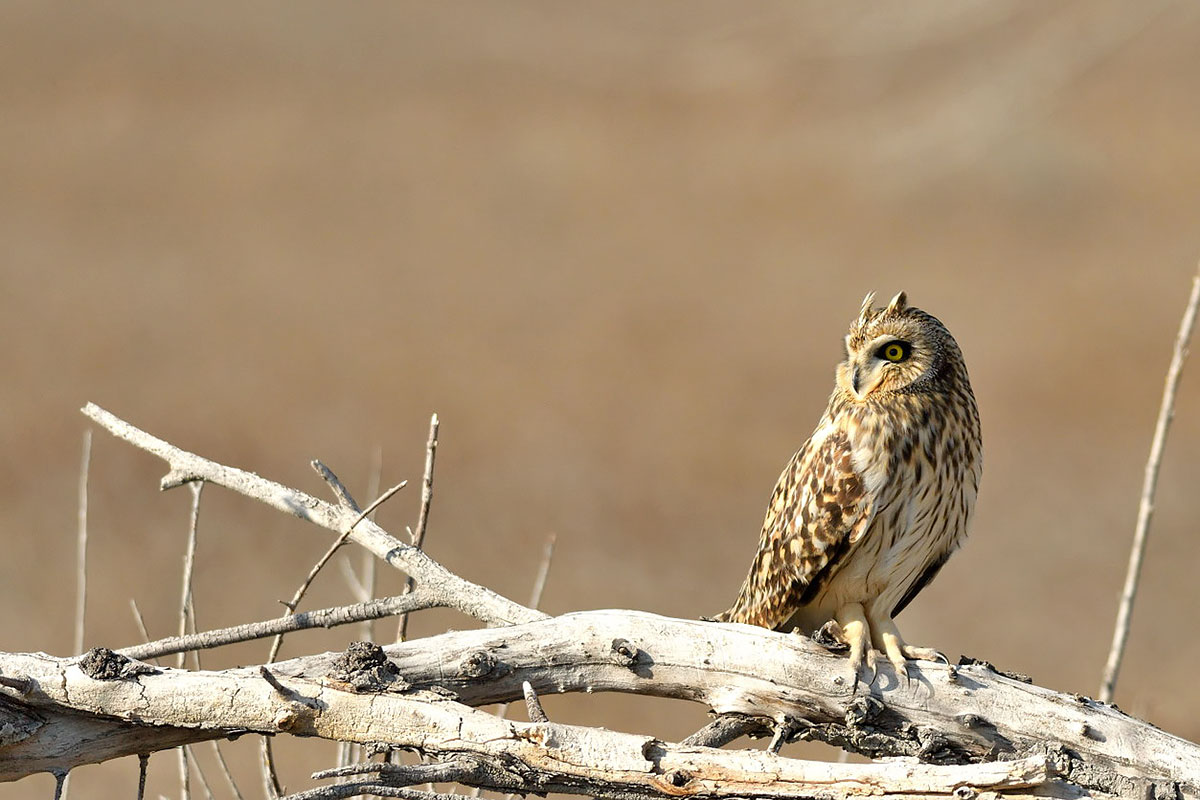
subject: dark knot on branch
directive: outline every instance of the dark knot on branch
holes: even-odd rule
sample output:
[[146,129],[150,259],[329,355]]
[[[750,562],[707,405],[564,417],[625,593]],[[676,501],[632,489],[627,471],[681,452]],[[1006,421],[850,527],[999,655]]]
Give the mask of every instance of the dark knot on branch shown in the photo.
[[162,671],[155,667],[132,659],[107,648],[99,647],[90,650],[80,658],[78,665],[85,675],[95,680],[106,681],[126,680],[133,679],[141,675],[156,674]]
[[344,652],[335,659],[327,674],[328,678],[347,685],[355,692],[379,692],[390,688],[395,689],[405,689],[409,685],[399,677],[399,668],[388,659],[382,647],[378,643],[357,641],[349,644]]

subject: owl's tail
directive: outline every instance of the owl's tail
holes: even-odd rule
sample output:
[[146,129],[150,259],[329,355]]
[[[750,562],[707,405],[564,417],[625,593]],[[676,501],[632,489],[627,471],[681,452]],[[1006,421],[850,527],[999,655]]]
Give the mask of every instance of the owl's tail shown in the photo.
[[792,610],[781,598],[769,593],[758,591],[749,576],[733,605],[727,610],[712,617],[712,621],[723,622],[733,622],[754,625],[774,630],[779,630],[788,623]]

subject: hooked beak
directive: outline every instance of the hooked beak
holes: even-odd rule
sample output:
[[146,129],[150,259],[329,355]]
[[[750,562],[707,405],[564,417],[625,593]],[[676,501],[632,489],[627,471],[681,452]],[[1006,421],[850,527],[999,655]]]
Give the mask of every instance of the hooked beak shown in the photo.
[[865,365],[856,360],[844,364],[842,370],[842,380],[844,388],[859,401],[863,400],[878,387],[882,377],[882,370],[876,365]]
[[861,400],[863,396],[861,393],[862,379],[861,369],[859,365],[855,364],[851,368],[850,386],[853,393],[857,398]]

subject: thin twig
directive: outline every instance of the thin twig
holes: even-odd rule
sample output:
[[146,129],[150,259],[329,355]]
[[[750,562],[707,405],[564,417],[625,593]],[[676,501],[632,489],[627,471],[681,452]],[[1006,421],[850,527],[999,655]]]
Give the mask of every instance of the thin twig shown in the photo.
[[312,773],[312,779],[318,780],[376,773],[389,778],[389,783],[396,785],[411,785],[419,783],[436,783],[454,782],[469,773],[478,769],[478,763],[464,758],[457,758],[444,761],[410,765],[396,765],[370,761]]
[[[429,435],[427,442],[426,457],[423,479],[421,505],[416,529],[412,534],[412,545],[419,550],[423,550],[433,493],[433,478],[436,450],[438,442],[439,418],[435,412],[431,417]],[[406,613],[400,617],[396,640],[401,643],[407,639],[409,617]],[[411,574],[407,577],[405,589],[406,593],[413,591],[415,584],[414,578]]]
[[[134,598],[130,598],[130,602],[131,610],[134,616],[137,627],[144,643],[149,643],[150,637],[144,619]],[[156,664],[161,665],[160,655],[167,655],[179,652],[181,650],[173,650],[158,654],[148,654],[140,659],[154,658]],[[170,637],[170,639],[161,641],[180,641],[181,637]]]
[[[357,602],[365,602],[372,598],[366,587],[360,580],[348,558],[339,561],[338,566],[350,592]],[[370,640],[370,637],[364,635],[361,639],[365,641]],[[371,558],[369,552],[366,557]]]
[[356,501],[337,475],[322,462],[318,458],[310,461],[310,465],[330,487],[341,506],[357,514],[361,510]]
[[270,746],[270,737],[263,735],[260,739],[260,755],[262,759],[261,770],[264,783],[264,793],[267,798],[278,798],[284,793],[284,788],[278,778],[273,752]]
[[392,487],[378,497],[364,509],[360,513],[351,525],[349,530],[353,530],[362,520],[371,516],[377,508],[389,499],[396,493],[407,485],[407,480],[403,480],[398,484]]
[[522,689],[524,696],[527,713],[530,722],[541,723],[550,721],[545,712],[535,691],[529,681],[522,682]]
[[201,785],[208,800],[215,800],[212,790],[204,770],[195,754],[192,746],[186,745],[183,749],[186,755],[195,769]]
[[429,435],[427,443],[426,456],[422,488],[421,506],[416,529],[413,535],[413,543],[416,548],[422,549],[428,521],[433,493],[433,474],[436,451],[438,441],[439,419],[435,412],[431,417]]
[[139,775],[137,796],[137,800],[144,800],[146,780],[147,776],[148,764],[150,756],[148,753],[138,754],[139,768]]
[[[193,495],[187,544],[185,552],[181,598],[179,614],[179,637],[189,634],[188,625],[189,616],[194,616],[192,585],[198,532],[199,507],[204,481],[194,481],[189,484]],[[186,653],[181,653],[176,665],[182,669],[186,657]]]
[[[409,595],[397,595],[367,602],[308,611],[271,619],[176,637],[170,637],[123,648],[117,651],[131,658],[142,660],[183,652],[214,648],[312,628],[329,628],[397,615],[405,611],[411,612],[436,607],[439,603],[419,591]],[[139,624],[145,638],[144,624]]]
[[143,616],[140,611],[135,599],[131,597],[129,601],[134,620],[143,641],[149,641],[149,633]]
[[1182,319],[1165,381],[1161,404],[1145,472],[1134,538],[1110,650],[1098,698],[1104,702],[1112,702],[1115,687],[1130,629],[1132,609],[1138,587],[1142,563],[1144,558],[1157,481],[1167,434],[1172,419],[1177,388],[1200,304],[1200,266],[1193,280],[1191,293]]
[[756,718],[738,714],[721,714],[704,727],[682,740],[681,745],[702,746],[718,748],[750,733],[764,733],[770,730],[769,724],[761,718]]
[[531,593],[529,608],[539,609],[553,557],[556,544],[556,533],[551,532],[548,536],[543,549],[543,554]]
[[78,491],[77,575],[75,627],[73,652],[79,654],[83,652],[87,586],[87,552],[88,530],[87,522],[88,508],[88,483],[92,435],[92,431],[90,427],[84,431],[80,477]]
[[[293,615],[300,602],[316,577],[336,552],[342,547],[358,525],[366,516],[370,512],[387,500],[406,485],[407,481],[403,481],[390,489],[370,504],[367,509],[359,513],[357,517],[344,532],[339,535],[327,550],[313,566],[294,594],[290,602],[285,602],[286,610],[285,616]],[[275,661],[282,643],[283,633],[279,633],[273,643],[266,663],[271,663]],[[319,463],[314,461],[314,466]]]
[[[189,617],[194,618],[192,587],[198,532],[199,510],[204,481],[194,481],[188,484],[192,492],[192,501],[187,542],[185,551],[181,597],[179,615],[179,635],[184,636],[189,632],[188,627]],[[180,795],[183,800],[190,798],[190,770],[188,758],[189,746],[179,747]],[[184,668],[187,652],[180,652],[177,661],[177,668]]]
[[[377,589],[377,561],[369,552],[363,552],[362,557],[363,561],[361,582],[364,588],[365,600],[375,597]],[[373,450],[369,476],[367,496],[375,496],[379,491],[382,479],[383,461],[383,451],[382,446],[378,445]],[[374,621],[365,621],[363,628],[363,637],[365,641],[374,641]],[[373,512],[370,518],[374,520]]]
[[180,770],[180,794],[181,800],[187,800],[191,797],[190,792],[190,773],[187,756],[187,746],[182,746],[177,748]]
[[404,798],[408,800],[461,800],[462,795],[439,793],[386,785],[374,782],[339,784],[313,789],[290,795],[279,800],[334,800],[362,795],[391,798]]
[[35,686],[34,682],[27,678],[15,677],[0,675],[0,685],[18,691],[21,695],[29,694]]
[[218,764],[232,793],[237,800],[244,800],[244,799],[227,763],[218,740],[211,741],[213,751]]
[[[376,596],[378,583],[377,568],[377,559],[365,550],[362,554],[362,579],[358,579],[348,559],[343,562],[349,583],[359,591],[358,598],[360,602],[368,602]],[[380,490],[383,468],[383,447],[377,444],[373,450],[368,479],[368,496],[375,496]],[[364,759],[363,746],[357,743],[342,743],[338,755],[338,765],[343,766]],[[365,620],[362,625],[361,640],[375,642],[376,628],[374,620]],[[373,511],[368,517],[373,522],[375,518]]]

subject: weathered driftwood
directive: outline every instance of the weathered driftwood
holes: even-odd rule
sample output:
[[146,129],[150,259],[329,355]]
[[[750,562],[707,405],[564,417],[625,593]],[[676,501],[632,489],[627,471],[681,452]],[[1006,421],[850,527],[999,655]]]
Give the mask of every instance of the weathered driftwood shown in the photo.
[[[806,639],[746,626],[682,620],[629,611],[584,612],[550,618],[461,578],[346,508],[187,453],[89,405],[84,412],[112,432],[170,462],[164,489],[195,479],[220,484],[322,526],[345,532],[385,561],[419,578],[413,607],[454,607],[498,628],[454,632],[387,648],[387,657],[354,661],[355,653],[308,656],[264,667],[213,672],[157,669],[105,651],[67,660],[40,654],[0,654],[0,781],[206,740],[256,733],[318,736],[346,742],[384,743],[418,751],[438,763],[372,779],[410,785],[433,778],[513,792],[559,791],[624,798],[681,796],[726,797],[972,796],[979,792],[1065,797],[1115,795],[1169,797],[1200,794],[1200,748],[1087,698],[1058,693],[1000,675],[987,666],[914,665],[908,683],[884,669],[870,688],[850,679],[845,660]],[[906,761],[863,765],[806,763],[756,751],[730,751],[667,743],[654,738],[540,721],[507,722],[472,707],[523,698],[536,709],[533,692],[620,691],[697,701],[720,713],[768,720],[778,745],[788,738],[819,739],[876,757],[901,755]],[[729,741],[728,729],[713,738]]]
[[[758,751],[727,751],[670,744],[650,737],[546,722],[524,723],[503,720],[445,697],[442,693],[411,689],[374,691],[359,681],[356,688],[333,678],[306,679],[283,673],[327,659],[301,659],[278,665],[278,673],[246,668],[216,672],[157,669],[110,653],[86,661],[6,653],[0,661],[6,675],[21,674],[29,683],[21,701],[7,703],[8,720],[0,779],[11,780],[38,770],[54,769],[245,732],[282,733],[364,743],[387,742],[444,759],[463,759],[455,780],[509,791],[560,791],[648,797],[694,794],[717,797],[791,797],[818,794],[948,795],[965,791],[1018,789],[1047,784],[1054,772],[1045,755],[1014,761],[957,766],[930,766],[912,762],[857,765],[804,762]],[[464,672],[474,675],[490,663],[486,658],[469,658]]]
[[[998,759],[1048,759],[1049,769],[1085,789],[1128,796],[1158,785],[1160,794],[1194,793],[1200,785],[1200,748],[1105,705],[1013,680],[980,665],[953,667],[922,662],[909,684],[896,685],[883,674],[870,692],[845,680],[845,659],[804,639],[746,626],[680,620],[627,611],[581,612],[507,628],[459,631],[386,648],[395,675],[368,677],[356,695],[334,670],[340,654],[310,656],[271,665],[271,674],[297,696],[280,694],[256,669],[210,672],[164,671],[105,681],[91,678],[70,659],[14,654],[0,654],[0,673],[34,682],[25,694],[9,689],[5,712],[13,730],[28,734],[0,749],[0,779],[244,732],[281,732],[358,742],[385,742],[442,757],[495,755],[496,767],[512,757],[536,771],[529,730],[465,708],[521,698],[524,681],[540,692],[621,691],[692,700],[721,712],[749,714],[792,725],[799,738],[818,738],[875,756],[906,755],[941,764],[984,763]],[[461,725],[476,726],[493,752],[445,741]],[[736,782],[700,793],[771,796],[771,791]],[[675,761],[645,765],[647,778],[670,771]],[[589,732],[570,727],[572,746],[584,747]],[[594,777],[613,765],[584,761]],[[79,712],[123,720],[103,723],[79,717]],[[596,732],[596,747],[611,745],[608,732]],[[554,773],[564,780],[584,780],[582,775]],[[720,764],[725,754],[702,747]],[[587,792],[603,788],[584,782]]]

